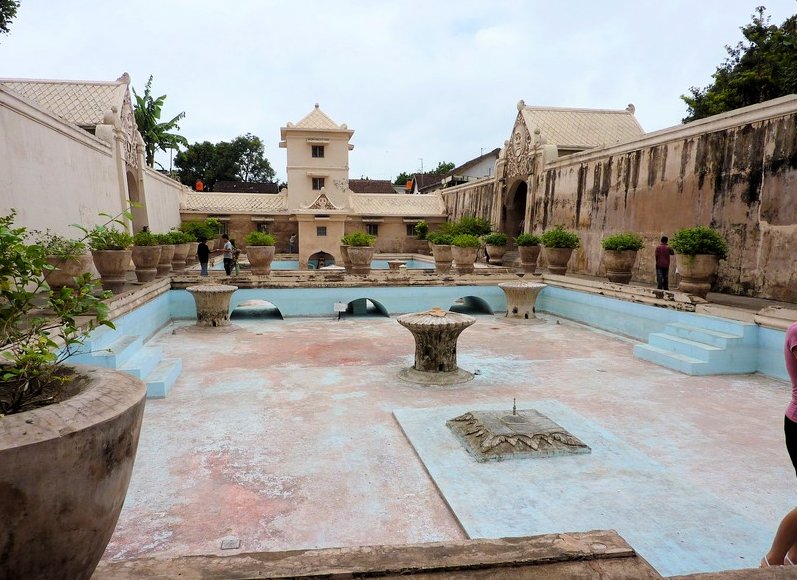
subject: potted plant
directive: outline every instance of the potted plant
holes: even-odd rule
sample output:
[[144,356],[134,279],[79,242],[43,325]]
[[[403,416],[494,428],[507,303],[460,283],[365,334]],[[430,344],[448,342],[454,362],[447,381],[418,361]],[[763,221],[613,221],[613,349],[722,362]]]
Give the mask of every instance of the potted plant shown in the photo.
[[349,234],[342,236],[341,240],[340,251],[343,263],[346,273],[352,273],[352,264],[348,253],[348,249],[350,245],[349,238]]
[[161,252],[158,264],[156,277],[161,278],[169,274],[172,270],[172,260],[174,255],[175,249],[174,239],[171,233],[163,233],[159,234],[154,234],[156,240],[161,247]]
[[625,284],[630,282],[638,251],[644,247],[644,242],[639,234],[632,232],[624,232],[610,235],[603,239],[601,243],[604,250],[604,263],[606,270],[606,274],[610,282]]
[[351,262],[352,273],[356,275],[366,275],[370,274],[371,262],[374,252],[374,245],[376,237],[365,232],[361,231],[355,231],[345,236],[348,243],[347,253]]
[[541,241],[540,237],[534,234],[526,233],[522,233],[515,238],[515,242],[518,247],[518,252],[520,257],[522,269],[526,273],[535,274],[538,260],[541,249]]
[[468,274],[473,273],[478,250],[481,246],[481,242],[477,236],[469,234],[460,234],[453,238],[451,244],[453,259],[456,270],[458,274]]
[[212,240],[216,235],[216,230],[207,225],[207,221],[189,220],[181,223],[180,230],[192,236],[193,240],[190,244],[189,251],[187,255],[187,263],[193,263],[196,259],[199,240]]
[[678,289],[705,299],[718,270],[719,260],[727,258],[727,244],[720,234],[714,229],[704,226],[700,226],[678,230],[669,242],[676,254],[684,257],[678,259],[678,267],[681,278]]
[[451,243],[453,238],[451,235],[438,230],[428,234],[427,239],[431,245],[432,253],[435,263],[435,269],[438,274],[444,274],[450,271],[452,264],[453,257]]
[[75,288],[76,284],[75,279],[92,271],[92,255],[87,252],[87,248],[84,242],[59,235],[47,230],[43,233],[34,231],[34,243],[44,248],[47,262],[52,268],[46,275],[46,282],[52,288],[57,289],[65,286]]
[[253,231],[245,236],[244,241],[246,245],[246,252],[253,274],[260,275],[269,275],[271,272],[271,266],[275,253],[275,237],[267,233],[257,231]]
[[[95,282],[88,273],[77,277],[74,288],[49,289],[45,279],[49,270],[44,246],[24,243],[25,229],[13,227],[14,214],[0,218],[0,318],[3,322],[0,338],[3,361],[0,365],[0,473],[2,496],[0,503],[0,540],[2,559],[0,575],[6,578],[66,578],[84,580],[90,578],[115,528],[130,479],[142,421],[147,387],[138,379],[115,370],[65,365],[70,355],[74,354],[87,334],[99,324],[113,325],[107,318],[108,307],[101,301],[111,294],[94,295]],[[78,325],[77,318],[96,313],[85,326]],[[36,315],[43,307],[49,315]]]
[[133,242],[131,258],[135,267],[135,272],[138,282],[144,283],[154,280],[157,274],[157,267],[160,257],[162,249],[156,236],[150,232],[146,231],[136,233],[133,237]]
[[482,237],[486,246],[486,250],[488,257],[488,261],[490,264],[501,265],[506,250],[506,246],[508,239],[506,235],[502,233],[494,232]]
[[91,250],[94,264],[100,275],[103,289],[118,293],[122,291],[131,259],[131,247],[133,243],[133,238],[128,232],[119,228],[117,224],[112,223],[96,226],[87,232],[88,243]]
[[173,229],[168,232],[171,241],[174,246],[174,253],[172,259],[172,271],[176,272],[184,270],[186,266],[186,260],[194,237],[182,231]]
[[543,233],[541,237],[541,241],[544,247],[544,251],[549,270],[552,274],[561,275],[565,275],[568,263],[574,249],[580,247],[580,239],[576,233],[565,229],[563,225],[558,225],[553,228]]

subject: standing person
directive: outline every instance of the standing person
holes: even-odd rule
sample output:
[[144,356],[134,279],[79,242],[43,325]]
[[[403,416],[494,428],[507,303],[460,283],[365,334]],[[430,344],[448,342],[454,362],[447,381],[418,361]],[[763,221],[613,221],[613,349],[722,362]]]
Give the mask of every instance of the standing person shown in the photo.
[[674,255],[673,249],[668,246],[668,236],[662,236],[659,244],[655,250],[656,273],[657,281],[657,289],[662,290],[669,290],[668,283],[668,275],[670,263],[670,256]]
[[205,239],[201,237],[197,250],[197,257],[200,264],[201,271],[199,276],[208,276],[208,263],[210,255],[210,251]]
[[226,274],[228,276],[232,275],[233,261],[233,246],[229,239],[228,233],[227,235],[226,233],[221,236],[224,241],[223,248],[223,263]]
[[[784,347],[785,362],[792,386],[792,394],[790,403],[786,410],[784,421],[784,427],[786,447],[792,463],[797,474],[797,321],[787,329]],[[797,564],[797,508],[793,508],[783,519],[778,528],[769,552],[763,557],[760,566],[767,567],[787,564],[792,565]]]
[[295,253],[296,249],[296,241],[297,237],[295,233],[290,236],[289,241],[289,253]]

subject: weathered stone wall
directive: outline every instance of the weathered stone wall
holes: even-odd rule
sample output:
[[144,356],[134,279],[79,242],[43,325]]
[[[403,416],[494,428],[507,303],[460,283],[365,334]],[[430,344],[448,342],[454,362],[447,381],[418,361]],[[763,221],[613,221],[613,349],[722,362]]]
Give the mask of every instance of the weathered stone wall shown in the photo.
[[455,221],[465,216],[483,218],[491,221],[495,219],[494,211],[497,207],[498,201],[495,194],[495,180],[489,177],[488,179],[476,181],[442,191],[444,201],[449,220]]
[[[531,223],[533,232],[541,232],[558,223],[578,230],[583,244],[569,266],[579,273],[603,275],[600,241],[606,234],[622,231],[637,231],[645,237],[648,246],[639,253],[634,280],[654,282],[653,249],[661,235],[671,235],[679,228],[705,224],[720,230],[729,244],[729,257],[721,264],[714,290],[797,302],[797,253],[793,249],[797,241],[797,96],[790,96],[648,135],[634,142],[568,156],[547,164],[530,185]],[[472,211],[481,208],[472,201],[467,208]],[[457,198],[457,210],[465,205]]]

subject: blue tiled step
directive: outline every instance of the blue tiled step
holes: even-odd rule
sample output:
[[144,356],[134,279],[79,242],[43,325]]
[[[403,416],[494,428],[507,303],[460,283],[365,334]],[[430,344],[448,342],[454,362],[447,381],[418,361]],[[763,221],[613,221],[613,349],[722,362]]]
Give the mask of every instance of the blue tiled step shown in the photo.
[[666,325],[665,332],[678,337],[708,344],[719,347],[727,347],[742,340],[743,335],[707,329],[681,323],[671,323]]
[[175,359],[165,358],[143,379],[147,386],[147,398],[164,398],[168,393],[174,383],[179,376],[182,370],[181,359]]
[[723,352],[723,348],[679,337],[664,333],[653,333],[649,335],[649,345],[657,347],[706,362],[711,361]]
[[658,347],[647,344],[638,344],[634,346],[634,355],[638,358],[652,362],[659,365],[691,375],[703,375],[714,374],[708,367],[707,363],[699,359],[682,354],[680,354]]
[[106,346],[99,348],[93,341],[90,345],[91,350],[87,352],[86,345],[81,349],[81,353],[72,357],[71,362],[90,365],[99,366],[107,368],[118,369],[136,354],[140,350],[143,345],[143,339],[139,336],[122,336]]
[[142,379],[151,373],[160,362],[162,358],[162,348],[158,347],[142,346],[138,352],[118,369],[137,378]]

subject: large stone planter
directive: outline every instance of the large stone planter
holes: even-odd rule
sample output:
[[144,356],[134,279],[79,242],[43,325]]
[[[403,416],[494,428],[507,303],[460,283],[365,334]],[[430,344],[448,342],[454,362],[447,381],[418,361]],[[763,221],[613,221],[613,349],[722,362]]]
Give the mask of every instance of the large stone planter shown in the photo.
[[197,253],[199,242],[189,242],[189,249],[188,253],[186,257],[186,264],[194,264],[197,260]]
[[71,258],[65,258],[57,256],[47,256],[46,261],[55,268],[46,274],[46,281],[51,288],[56,289],[63,287],[76,287],[75,279],[87,272],[91,272],[92,254],[85,253]]
[[606,269],[606,275],[610,282],[622,284],[628,284],[632,277],[633,269],[635,265],[637,254],[637,250],[604,250],[604,265]]
[[702,298],[706,297],[717,274],[719,259],[716,255],[679,255],[677,259],[680,276],[679,290]]
[[247,246],[246,250],[246,254],[251,267],[252,273],[256,275],[269,275],[271,272],[271,267],[275,252],[275,246]]
[[161,246],[161,253],[159,261],[157,265],[157,277],[160,278],[164,277],[172,271],[172,260],[175,250],[175,245],[170,244]]
[[450,272],[452,265],[453,256],[452,251],[452,246],[444,244],[439,245],[431,244],[432,252],[435,263],[435,269],[438,274],[442,274]]
[[190,249],[190,243],[183,243],[181,244],[176,244],[172,260],[172,271],[181,271],[185,269],[187,256]]
[[505,293],[507,304],[506,318],[532,320],[536,319],[535,310],[535,306],[536,300],[539,294],[546,286],[546,284],[529,282],[515,281],[497,284]]
[[349,245],[340,245],[340,251],[343,263],[345,270],[345,272],[350,274],[352,271],[352,264],[348,253]]
[[197,313],[197,326],[206,327],[222,327],[231,325],[229,317],[229,306],[232,295],[238,288],[237,286],[218,284],[203,284],[196,286],[190,286],[185,289],[194,297]]
[[103,289],[118,293],[122,291],[126,279],[126,275],[131,259],[131,250],[92,250],[92,255],[94,264],[100,275]]
[[521,266],[524,273],[536,274],[538,260],[541,250],[541,246],[537,245],[533,245],[531,246],[518,246],[518,251],[521,262]]
[[86,580],[91,577],[113,533],[128,487],[138,443],[147,390],[143,382],[127,374],[104,368],[75,366],[83,384],[79,393],[61,403],[3,417],[0,423],[0,577],[12,579],[55,579]]
[[132,260],[135,267],[135,272],[138,282],[149,282],[155,279],[157,272],[157,267],[161,254],[162,246],[133,246],[132,250]]
[[474,265],[477,256],[478,248],[452,246],[451,249],[455,268],[458,274],[471,274],[474,270]]
[[374,252],[374,248],[367,246],[349,246],[347,251],[351,264],[352,274],[357,275],[368,275],[370,272],[372,259]]
[[506,246],[499,246],[490,244],[486,244],[486,252],[488,256],[488,263],[495,265],[502,265],[503,261],[503,257],[506,252]]
[[567,266],[573,251],[573,248],[559,248],[545,247],[544,249],[546,260],[548,264],[548,270],[551,274],[560,275],[565,275],[567,270]]

